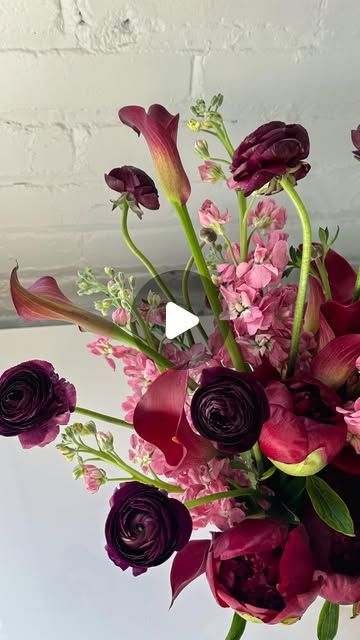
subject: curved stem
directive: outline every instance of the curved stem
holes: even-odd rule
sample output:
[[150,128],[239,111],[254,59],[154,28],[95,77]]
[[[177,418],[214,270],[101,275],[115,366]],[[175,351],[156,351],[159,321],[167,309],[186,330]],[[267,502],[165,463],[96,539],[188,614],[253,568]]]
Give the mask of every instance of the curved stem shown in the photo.
[[212,494],[205,496],[189,501],[185,502],[185,506],[189,509],[192,509],[205,504],[219,500],[239,497],[248,496],[254,496],[257,492],[253,489],[247,488],[242,489],[236,489]]
[[178,213],[194,258],[196,266],[202,281],[203,287],[213,312],[225,345],[228,351],[233,364],[234,368],[240,371],[245,371],[247,367],[243,358],[239,347],[236,342],[230,326],[226,321],[220,319],[222,308],[218,295],[218,291],[212,282],[208,267],[202,252],[186,206],[179,203],[173,203]]
[[353,296],[353,302],[355,302],[360,299],[360,267],[359,267],[356,281]]
[[320,284],[321,284],[326,301],[331,301],[332,299],[332,295],[327,270],[324,263],[324,258],[320,258],[316,263],[320,276],[321,280]]
[[112,416],[91,410],[82,407],[76,406],[74,412],[92,418],[104,421],[112,424],[130,429],[133,429],[133,425],[125,420],[119,419]]
[[[188,261],[185,267],[182,280],[182,294],[184,302],[188,310],[192,313],[194,313],[191,303],[189,292],[189,280],[192,267],[194,263],[194,259],[192,255]],[[197,326],[198,329],[206,343],[208,342],[208,336],[200,321]],[[204,242],[200,244],[200,250],[204,247],[205,243]]]
[[230,161],[223,158],[211,157],[209,157],[209,160],[212,161],[224,163],[228,165],[232,164],[231,163]]
[[282,187],[292,201],[298,213],[301,222],[303,238],[303,247],[297,297],[295,308],[290,349],[287,375],[291,376],[294,372],[303,323],[304,310],[306,299],[306,294],[312,256],[312,235],[310,219],[306,209],[300,197],[287,177],[283,177],[280,181]]
[[131,309],[131,313],[134,315],[143,331],[146,339],[149,345],[152,349],[155,349],[155,343],[152,336],[151,332],[147,323],[142,317],[134,305],[133,305]]
[[134,255],[142,262],[156,282],[159,287],[167,298],[173,302],[175,302],[173,295],[164,282],[154,266],[151,262],[141,251],[134,243],[131,238],[129,234],[128,227],[128,217],[129,205],[125,202],[123,206],[122,225],[122,234],[125,241],[127,245]]
[[238,264],[233,248],[231,241],[224,232],[222,235],[228,247],[231,258],[236,268],[238,265]]

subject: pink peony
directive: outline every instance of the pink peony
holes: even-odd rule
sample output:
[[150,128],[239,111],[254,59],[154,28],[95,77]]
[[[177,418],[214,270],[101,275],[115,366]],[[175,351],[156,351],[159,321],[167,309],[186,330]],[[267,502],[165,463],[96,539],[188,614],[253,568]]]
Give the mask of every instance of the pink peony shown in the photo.
[[287,219],[287,213],[285,207],[280,206],[272,199],[267,199],[259,202],[254,210],[250,211],[248,218],[248,224],[262,230],[269,231],[283,228]]
[[216,206],[212,201],[207,199],[203,203],[199,211],[199,216],[200,224],[204,227],[214,227],[219,230],[219,225],[223,225],[229,222],[230,216],[227,209],[222,215],[219,210]]

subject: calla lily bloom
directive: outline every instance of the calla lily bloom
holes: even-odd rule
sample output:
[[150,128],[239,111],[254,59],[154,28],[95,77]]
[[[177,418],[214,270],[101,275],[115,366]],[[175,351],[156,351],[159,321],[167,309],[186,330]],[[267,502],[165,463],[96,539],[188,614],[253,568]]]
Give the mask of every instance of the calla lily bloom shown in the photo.
[[214,447],[205,439],[195,434],[191,428],[185,416],[184,409],[188,379],[188,372],[184,370],[169,369],[154,381],[140,400],[135,409],[133,420],[135,430],[140,437],[159,448],[164,454],[167,464],[172,467],[177,467],[180,463],[184,464],[187,456],[192,459],[192,465],[196,459],[202,461],[212,459],[216,454]]
[[337,389],[346,383],[355,368],[356,362],[360,352],[360,334],[351,334],[337,337],[330,341],[326,345],[314,358],[311,364],[311,374],[318,380],[330,387]]
[[133,129],[139,134],[143,134],[147,143],[162,187],[168,199],[173,202],[185,205],[190,195],[191,189],[189,181],[182,164],[177,147],[177,134],[179,118],[179,114],[173,116],[161,105],[155,104],[149,107],[148,113],[142,106],[124,106],[119,111],[119,117],[122,122]]
[[10,289],[13,302],[18,315],[25,320],[37,321],[47,319],[71,323],[79,326],[83,330],[120,341],[133,347],[144,351],[145,343],[131,336],[117,325],[100,316],[87,311],[75,305],[63,294],[54,278],[49,276],[39,278],[28,290],[20,284],[17,274],[18,267],[15,267],[11,273],[10,284]]

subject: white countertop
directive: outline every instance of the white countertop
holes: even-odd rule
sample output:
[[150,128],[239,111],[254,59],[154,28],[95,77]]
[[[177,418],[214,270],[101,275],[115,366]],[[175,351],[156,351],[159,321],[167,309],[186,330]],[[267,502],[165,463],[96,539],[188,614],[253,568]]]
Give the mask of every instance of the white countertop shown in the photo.
[[[0,640],[110,640],[114,639],[149,640],[224,640],[233,614],[229,611],[217,607],[203,576],[184,591],[170,612],[169,563],[135,579],[130,572],[124,573],[109,561],[104,550],[104,524],[108,510],[108,499],[114,487],[105,485],[97,495],[86,494],[82,480],[74,481],[71,474],[72,467],[53,446],[23,450],[16,438],[1,438],[0,443],[1,480],[0,587]],[[84,345],[93,338],[69,326],[4,330],[0,331],[1,370],[32,358],[47,359],[53,363],[58,373],[72,382],[77,387],[79,405],[122,417],[120,405],[128,389],[120,368],[115,374],[102,359],[91,355]],[[266,627],[248,624],[244,640],[315,640],[318,608],[316,603],[300,623],[290,627]],[[351,609],[343,608],[343,624],[337,640],[351,640],[359,637],[360,620],[350,621]],[[114,427],[119,451],[125,456],[128,447],[129,431]]]

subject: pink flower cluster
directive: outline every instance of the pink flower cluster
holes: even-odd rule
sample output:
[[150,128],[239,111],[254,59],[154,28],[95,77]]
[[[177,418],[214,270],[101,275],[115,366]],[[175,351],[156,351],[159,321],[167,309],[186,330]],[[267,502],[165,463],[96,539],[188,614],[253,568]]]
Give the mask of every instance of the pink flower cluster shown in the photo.
[[[218,280],[222,296],[223,318],[232,321],[236,338],[242,349],[244,355],[253,366],[258,366],[265,355],[273,367],[282,372],[286,364],[291,337],[292,322],[297,292],[296,285],[286,285],[278,287],[288,262],[288,235],[281,230],[286,221],[286,210],[276,204],[274,200],[261,201],[249,215],[249,224],[253,224],[252,239],[255,248],[248,254],[247,262],[240,262],[240,249],[238,244],[233,244],[233,251],[238,264],[234,264],[228,250],[225,256],[228,261],[217,265]],[[298,362],[298,370],[306,369],[316,345],[312,334],[303,332]],[[220,360],[225,365],[226,354],[220,348]],[[216,343],[216,335],[212,338]]]

